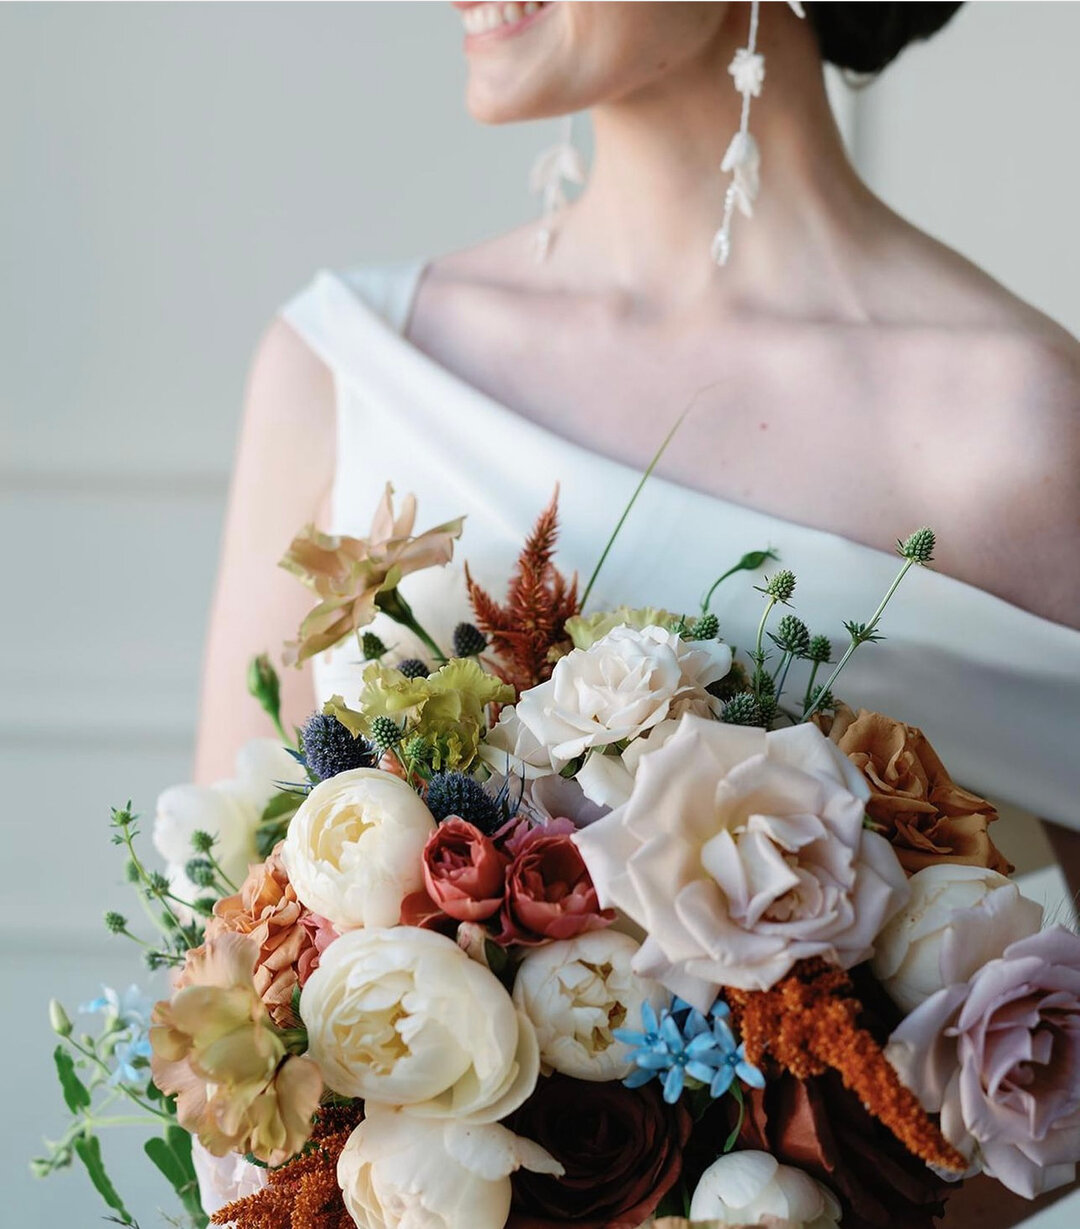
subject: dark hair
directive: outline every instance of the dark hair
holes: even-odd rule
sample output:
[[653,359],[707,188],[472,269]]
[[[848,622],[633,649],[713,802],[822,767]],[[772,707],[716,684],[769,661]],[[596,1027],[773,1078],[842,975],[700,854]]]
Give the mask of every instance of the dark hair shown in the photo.
[[910,3],[894,2],[872,3],[818,2],[805,4],[806,16],[817,37],[823,59],[839,67],[859,73],[876,73],[883,69],[911,42],[929,38],[944,26],[960,7],[961,3]]

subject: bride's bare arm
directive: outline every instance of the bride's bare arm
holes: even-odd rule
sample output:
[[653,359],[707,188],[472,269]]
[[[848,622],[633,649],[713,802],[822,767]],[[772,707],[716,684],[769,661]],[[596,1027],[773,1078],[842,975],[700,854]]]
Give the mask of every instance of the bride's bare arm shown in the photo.
[[306,523],[320,520],[332,480],[334,461],[334,401],[331,375],[284,321],[275,321],[261,341],[248,381],[242,430],[232,479],[218,574],[205,649],[195,767],[196,781],[207,782],[231,775],[236,750],[247,738],[272,735],[271,725],[255,701],[246,696],[245,677],[250,658],[266,650],[281,673],[285,728],[303,720],[314,704],[310,670],[280,669],[282,642],[294,637],[300,620],[312,604],[311,596],[296,579],[276,566],[294,534]]

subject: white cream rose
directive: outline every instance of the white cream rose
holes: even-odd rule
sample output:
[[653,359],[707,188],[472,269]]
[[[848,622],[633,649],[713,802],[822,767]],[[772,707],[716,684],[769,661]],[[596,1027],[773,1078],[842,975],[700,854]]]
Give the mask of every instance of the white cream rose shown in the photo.
[[[480,754],[493,768],[505,771],[508,764],[532,777],[558,771],[580,756],[642,737],[662,722],[693,712],[703,716],[714,713],[718,704],[705,688],[731,671],[731,648],[715,640],[689,641],[656,624],[639,629],[620,625],[586,649],[575,649],[556,663],[549,680],[523,693],[515,707],[505,710]],[[586,771],[581,786],[591,801],[605,803]],[[598,776],[598,791],[611,788]]]
[[889,923],[875,941],[874,973],[903,1012],[910,1013],[929,997],[948,986],[968,981],[978,969],[1000,956],[1011,943],[1039,932],[1042,921],[1042,906],[1022,895],[1016,884],[1004,876],[986,868],[954,863],[944,863],[926,867],[910,878],[908,903]]
[[722,1225],[788,1227],[792,1229],[833,1229],[841,1220],[841,1208],[836,1198],[827,1188],[799,1169],[781,1164],[768,1153],[750,1150],[727,1153],[705,1170],[692,1196],[689,1213],[692,1220],[715,1221]]
[[589,932],[572,939],[554,942],[528,951],[518,970],[513,991],[514,1002],[527,1015],[536,1030],[542,1063],[551,1069],[583,1080],[604,1081],[621,1079],[630,1073],[632,1048],[615,1039],[613,1029],[640,1027],[642,1005],[649,1001],[658,1014],[671,997],[659,984],[634,974],[631,965],[640,945],[630,936],[608,930]]
[[[256,844],[256,831],[265,805],[280,792],[279,783],[297,782],[302,775],[295,760],[281,744],[272,739],[252,739],[236,755],[236,777],[208,785],[185,784],[169,787],[158,796],[152,839],[156,850],[167,861],[166,874],[171,891],[184,902],[207,896],[206,890],[195,885],[186,875],[185,867],[196,855],[191,843],[194,832],[203,831],[216,838],[213,854],[230,880],[239,884],[247,875],[249,864],[259,860]],[[194,915],[185,906],[175,906],[186,921]]]
[[687,715],[663,746],[642,756],[629,801],[574,836],[604,905],[618,907],[649,935],[635,961],[635,972],[652,977],[703,1011],[709,1010],[721,985],[756,991],[770,988],[800,960],[819,955],[847,969],[871,956],[876,935],[907,898],[907,879],[888,841],[863,827],[868,787],[856,769],[814,725],[804,724],[770,733]]
[[535,1172],[561,1175],[564,1169],[542,1147],[496,1124],[468,1125],[453,1121],[416,1119],[376,1103],[367,1103],[365,1120],[353,1132],[340,1156],[336,1175],[347,1210],[357,1225],[370,1229],[504,1229],[511,1205],[510,1174],[523,1166]]
[[405,1113],[475,1122],[493,1122],[514,1111],[532,1092],[540,1069],[536,1033],[494,974],[468,956],[454,941],[433,931],[403,926],[386,929],[363,929],[344,934],[327,948],[303,989],[299,1012],[308,1030],[309,1056],[319,1065],[328,1086],[338,1093],[404,1108]]
[[398,923],[403,898],[423,886],[422,853],[428,837],[436,825],[431,813],[411,787],[392,774],[373,768],[359,768],[333,776],[314,787],[291,820],[281,855],[297,899],[313,912],[327,918],[339,933],[362,927],[389,927]]

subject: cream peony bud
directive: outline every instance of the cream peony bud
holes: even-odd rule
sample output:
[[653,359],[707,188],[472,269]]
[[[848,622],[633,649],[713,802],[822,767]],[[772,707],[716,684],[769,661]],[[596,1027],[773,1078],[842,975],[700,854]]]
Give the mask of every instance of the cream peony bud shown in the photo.
[[603,929],[530,950],[518,969],[513,994],[514,1001],[536,1028],[542,1062],[550,1069],[584,1080],[605,1081],[622,1079],[631,1072],[630,1047],[616,1040],[611,1030],[622,1027],[638,1028],[643,1002],[650,1002],[658,1014],[671,997],[658,983],[634,974],[630,965],[640,945],[628,935]]
[[1015,882],[987,868],[944,862],[924,868],[909,879],[910,896],[907,904],[888,924],[875,941],[874,973],[900,1008],[907,1014],[945,986],[966,982],[980,967],[1000,956],[1011,943],[1038,932],[1042,919],[1042,906],[1022,896]]
[[365,927],[389,927],[398,923],[403,898],[423,886],[422,852],[436,821],[412,788],[391,774],[374,768],[358,768],[327,779],[311,791],[290,823],[281,856],[298,899],[313,912],[327,918],[339,932]]
[[338,1161],[337,1178],[347,1210],[357,1225],[385,1229],[504,1229],[511,1205],[511,1173],[522,1167],[538,1172],[562,1175],[563,1169],[542,1147],[496,1124],[467,1125],[454,1121],[416,1119],[381,1104],[367,1103],[365,1120],[352,1133]]
[[328,947],[303,989],[299,1011],[308,1030],[309,1052],[334,1092],[403,1108],[408,1115],[492,1123],[513,1111],[532,1093],[540,1067],[536,1034],[493,973],[470,958],[454,941],[433,931],[403,926],[387,929],[366,929],[345,933]]
[[728,1226],[782,1225],[795,1229],[831,1229],[840,1222],[841,1207],[829,1190],[801,1170],[781,1164],[767,1152],[739,1151],[722,1156],[704,1172],[692,1196],[689,1212],[692,1221],[713,1220]]

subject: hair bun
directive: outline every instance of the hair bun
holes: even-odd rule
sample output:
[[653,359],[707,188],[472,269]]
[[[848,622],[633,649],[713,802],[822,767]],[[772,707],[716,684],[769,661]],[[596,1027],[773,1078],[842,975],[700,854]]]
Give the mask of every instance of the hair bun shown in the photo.
[[839,67],[861,73],[876,73],[888,65],[909,43],[929,38],[944,26],[960,7],[960,3],[906,3],[894,2],[872,3],[819,2],[804,4],[807,18],[817,37],[823,59]]

